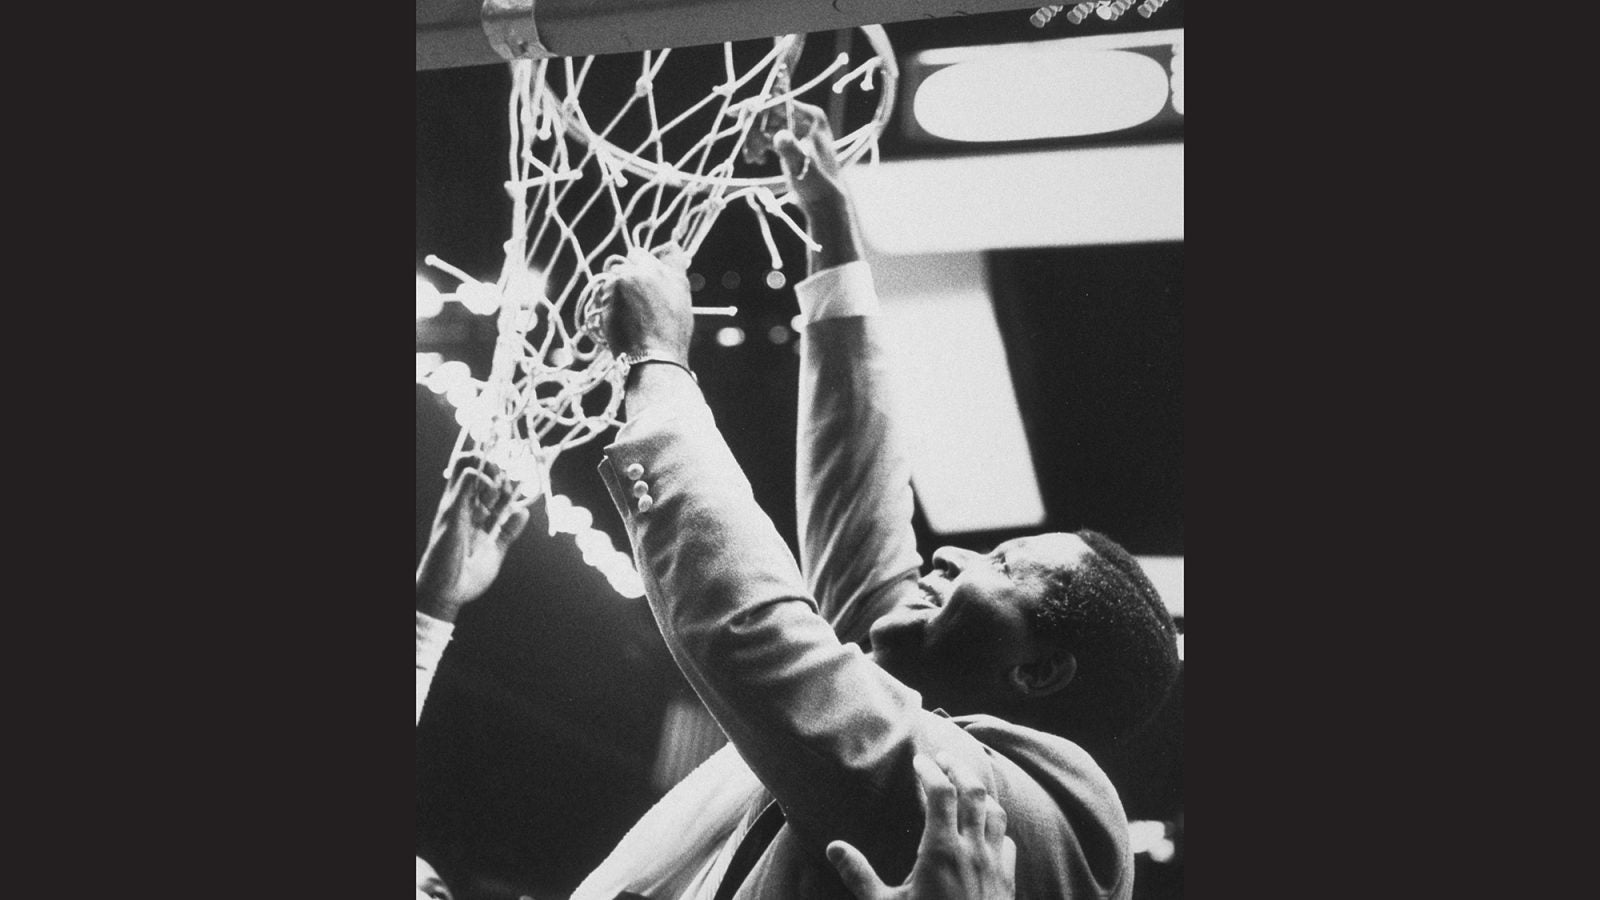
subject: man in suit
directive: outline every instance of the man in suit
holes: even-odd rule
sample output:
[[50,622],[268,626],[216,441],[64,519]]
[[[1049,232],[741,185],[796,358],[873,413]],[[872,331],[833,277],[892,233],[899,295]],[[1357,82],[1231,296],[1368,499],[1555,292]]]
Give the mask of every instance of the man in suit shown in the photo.
[[[988,793],[982,789],[957,792],[956,785],[978,786],[980,780],[947,758],[935,762],[919,755],[913,760],[928,820],[920,842],[916,865],[905,883],[895,888],[880,881],[858,849],[840,840],[828,848],[828,855],[856,900],[1010,900],[1014,897],[1015,843],[1005,836],[1005,813]],[[482,596],[498,576],[509,549],[526,526],[533,503],[516,503],[513,485],[465,463],[457,467],[442,496],[426,548],[416,574],[416,715],[418,723],[436,670],[462,609]],[[449,900],[454,894],[432,865],[419,856],[415,858],[417,900]]]
[[1177,675],[1176,635],[1170,615],[1130,554],[1097,532],[1055,533],[1008,541],[987,554],[941,547],[924,576],[911,529],[912,494],[871,281],[853,208],[820,110],[797,105],[792,127],[772,138],[813,236],[820,244],[797,291],[803,321],[797,487],[802,560],[797,566],[720,435],[688,362],[692,319],[684,258],[636,251],[619,267],[605,325],[612,350],[634,361],[625,383],[626,421],[599,470],[627,527],[652,611],[677,664],[731,741],[648,812],[573,897],[611,900],[615,897],[848,897],[824,853],[832,841],[850,841],[892,882],[911,870],[923,821],[913,759],[940,755],[977,779],[956,789],[997,796],[1017,848],[1018,897],[1129,898],[1134,869],[1122,804],[1089,750],[1113,744],[1153,716]]

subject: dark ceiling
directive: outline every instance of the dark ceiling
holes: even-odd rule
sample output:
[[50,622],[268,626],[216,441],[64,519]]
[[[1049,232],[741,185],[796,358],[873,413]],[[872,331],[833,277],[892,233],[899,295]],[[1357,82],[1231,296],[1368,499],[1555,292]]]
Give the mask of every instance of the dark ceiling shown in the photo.
[[[580,560],[569,535],[550,538],[537,514],[490,593],[464,613],[417,732],[418,852],[436,863],[464,897],[564,896],[658,795],[648,779],[667,702],[687,694],[642,601],[623,600]],[[1099,528],[1138,554],[1183,555],[1183,247],[1181,243],[1007,251],[987,254],[996,310],[1049,518],[1046,530]],[[704,326],[693,351],[702,386],[764,506],[793,546],[795,348],[759,338],[797,312],[791,287],[773,291],[762,283],[767,255],[758,233],[723,222],[705,243],[693,267],[708,276],[697,305],[738,304],[750,340],[734,348],[719,347]],[[509,75],[503,65],[416,72],[416,272],[431,253],[479,276],[496,273],[512,210],[503,189]],[[928,48],[1182,27],[1183,0],[1173,0],[1148,20],[1130,13],[1117,22],[1030,26],[1027,11],[886,25],[898,54]],[[1157,730],[1128,760],[1108,763],[1133,818],[1166,818],[1181,809],[1182,693]],[[416,390],[416,550],[420,559],[456,428],[449,405],[420,385]],[[621,549],[624,535],[594,470],[603,440],[564,454],[553,473],[557,488],[590,509]],[[493,322],[452,305],[429,330],[429,348],[466,361],[483,376],[491,348]],[[992,533],[934,537],[918,524],[923,553],[947,542],[979,547],[1012,535]],[[803,247],[779,233],[789,272],[804,270]],[[924,152],[886,136],[885,159]],[[724,289],[720,275],[741,272],[740,288]]]

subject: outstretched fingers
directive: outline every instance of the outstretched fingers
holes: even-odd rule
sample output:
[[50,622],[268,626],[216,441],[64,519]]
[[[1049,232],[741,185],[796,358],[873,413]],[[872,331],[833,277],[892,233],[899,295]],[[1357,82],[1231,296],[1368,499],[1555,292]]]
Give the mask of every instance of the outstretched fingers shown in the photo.
[[990,795],[982,777],[969,765],[949,753],[938,755],[937,761],[953,783],[957,799],[957,829],[960,834],[974,840],[981,839],[985,832],[985,825],[989,810]]
[[498,516],[494,529],[494,536],[503,553],[520,536],[531,516],[531,509],[544,498],[544,494],[536,494],[519,500],[515,498],[517,492],[514,487],[507,485],[509,499]]
[[987,807],[984,822],[983,838],[991,845],[999,845],[1005,838],[1007,827],[1007,814],[996,798],[989,794],[987,798]]
[[841,879],[853,895],[861,900],[876,900],[889,894],[890,889],[885,883],[879,880],[871,865],[862,853],[847,841],[835,840],[826,847],[826,855],[839,874]]
[[530,519],[530,509],[528,505],[520,504],[514,504],[508,508],[506,513],[499,521],[494,531],[495,539],[503,552],[519,537]]
[[494,482],[478,469],[479,461],[465,456],[455,463],[443,493],[435,520],[435,529],[447,527],[451,522],[469,526],[482,520],[487,513],[480,492],[494,487]]
[[665,244],[658,246],[651,251],[656,258],[675,270],[686,271],[691,263],[691,258],[686,250],[674,239]]
[[957,796],[956,787],[941,767],[928,757],[919,753],[913,756],[913,766],[921,788],[926,821],[924,834],[955,831],[957,823]]

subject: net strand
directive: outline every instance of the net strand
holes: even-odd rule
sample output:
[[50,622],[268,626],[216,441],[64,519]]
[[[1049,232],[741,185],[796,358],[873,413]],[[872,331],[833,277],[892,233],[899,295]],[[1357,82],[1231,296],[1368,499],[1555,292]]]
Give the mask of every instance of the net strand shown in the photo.
[[[479,382],[463,367],[445,376],[445,365],[420,378],[456,405],[458,433],[446,474],[465,458],[489,464],[517,487],[517,503],[550,497],[552,530],[558,517],[549,474],[558,456],[619,426],[625,368],[607,347],[600,327],[613,290],[616,266],[632,251],[657,251],[674,242],[693,259],[727,207],[741,201],[755,217],[773,269],[784,267],[772,218],[812,250],[821,250],[785,207],[794,203],[782,176],[744,177],[736,167],[754,130],[782,106],[792,127],[792,103],[825,85],[836,93],[856,82],[864,89],[892,91],[896,69],[885,39],[873,42],[878,54],[854,67],[844,52],[796,86],[790,77],[804,45],[800,36],[777,37],[756,63],[740,71],[732,42],[723,44],[719,81],[697,97],[664,105],[658,87],[680,83],[667,80],[674,50],[647,51],[632,65],[631,88],[607,103],[586,98],[585,87],[602,70],[595,57],[514,62],[506,111],[510,136],[505,187],[512,202],[512,225],[497,278],[488,284],[430,254],[426,262],[461,281],[453,296],[474,312],[496,311],[496,337],[488,378]],[[878,136],[887,120],[890,97],[881,94],[875,120],[835,140],[835,152],[845,164],[867,152],[876,161]],[[612,573],[632,591],[638,576],[622,556],[625,573]],[[589,114],[609,110],[598,130],[589,122]]]

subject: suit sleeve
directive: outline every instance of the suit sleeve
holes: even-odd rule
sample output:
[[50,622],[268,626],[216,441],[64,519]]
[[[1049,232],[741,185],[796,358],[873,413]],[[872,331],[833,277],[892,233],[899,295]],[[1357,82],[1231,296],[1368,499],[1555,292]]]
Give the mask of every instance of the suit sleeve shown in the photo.
[[862,640],[875,619],[894,605],[895,595],[916,577],[921,564],[911,523],[914,505],[904,428],[896,421],[897,404],[889,349],[884,343],[871,274],[865,262],[854,262],[815,274],[795,287],[804,320],[799,387],[796,460],[796,503],[802,567],[809,589],[842,641]]
[[951,722],[922,710],[920,696],[887,674],[852,645],[842,644],[814,601],[785,542],[755,500],[750,486],[716,428],[710,411],[697,395],[691,403],[650,407],[622,429],[599,469],[626,524],[650,607],[674,660],[748,765],[779,802],[796,833],[819,855],[828,840],[844,838],[862,848],[884,877],[897,880],[910,871],[923,822],[911,760],[913,750],[959,752],[986,773],[990,769],[981,747]]

